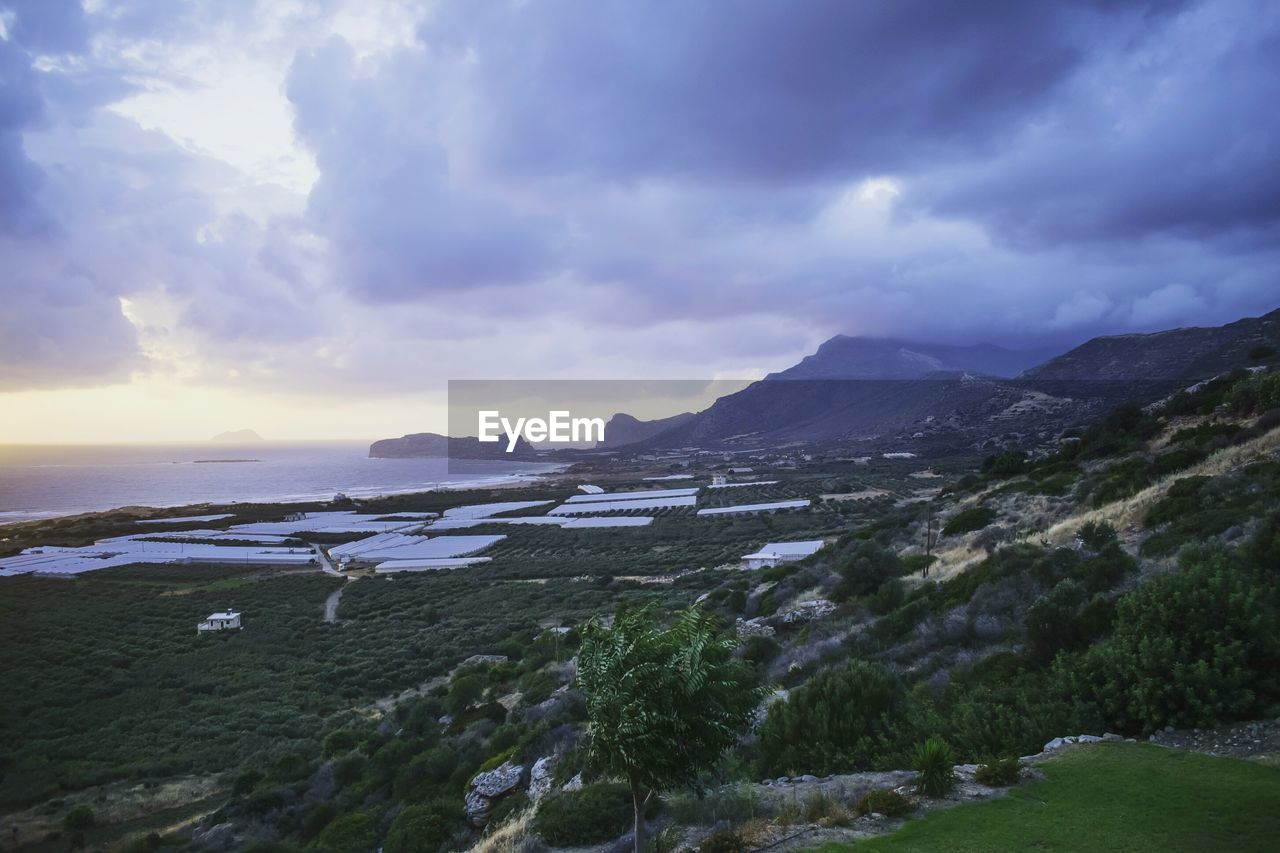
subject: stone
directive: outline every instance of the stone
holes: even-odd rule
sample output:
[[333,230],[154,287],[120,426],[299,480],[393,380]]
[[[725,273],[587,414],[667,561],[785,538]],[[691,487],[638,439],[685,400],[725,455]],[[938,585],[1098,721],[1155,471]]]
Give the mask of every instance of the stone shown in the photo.
[[1104,739],[1095,735],[1081,735],[1077,738],[1077,742],[1082,743],[1089,743],[1100,742]]
[[775,783],[779,785],[783,785],[788,784],[790,778],[783,776],[785,777],[779,777],[775,779]]
[[474,827],[482,827],[486,825],[492,810],[493,800],[506,794],[518,786],[524,774],[524,767],[507,761],[495,769],[476,774],[472,779],[464,799],[464,806],[467,819]]
[[800,777],[801,782],[815,782],[819,780],[816,776],[809,774],[805,774]]
[[1103,740],[1112,742],[1119,741],[1123,740],[1122,736],[1118,734],[1107,732],[1102,737]]
[[580,790],[584,787],[581,771],[562,786],[562,790],[567,792]]
[[519,784],[524,772],[524,767],[507,761],[495,769],[477,774],[471,781],[471,788],[475,790],[482,795],[491,798],[499,796],[513,789]]
[[1059,749],[1066,745],[1066,741],[1060,737],[1056,737],[1044,745],[1043,751],[1051,751]]
[[553,783],[552,774],[557,758],[553,755],[542,757],[535,761],[531,769],[528,791],[530,799],[536,802],[550,792]]

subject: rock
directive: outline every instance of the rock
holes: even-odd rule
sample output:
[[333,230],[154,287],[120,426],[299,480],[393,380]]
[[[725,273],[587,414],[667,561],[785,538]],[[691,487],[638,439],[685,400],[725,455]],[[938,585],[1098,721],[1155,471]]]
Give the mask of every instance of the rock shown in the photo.
[[1083,743],[1089,743],[1100,742],[1104,739],[1102,737],[1091,735],[1079,735],[1076,742]]
[[555,755],[541,757],[535,762],[530,772],[530,778],[528,792],[530,799],[536,802],[550,792],[553,783],[552,772],[557,760]]
[[575,791],[580,790],[584,787],[581,771],[562,786],[562,791]]
[[1043,751],[1047,752],[1059,749],[1066,745],[1066,741],[1060,737],[1056,737],[1044,745]]
[[819,780],[816,776],[809,774],[805,774],[800,777],[800,781],[805,782],[815,782]]
[[484,796],[492,798],[503,794],[515,788],[519,783],[524,772],[524,767],[507,761],[497,768],[492,770],[476,774],[471,781],[471,788]]
[[783,785],[788,784],[790,778],[786,777],[778,777],[774,782],[779,785]]
[[875,821],[884,820],[885,816],[882,814],[877,812],[873,812],[868,816]]
[[487,824],[492,808],[493,800],[509,792],[518,786],[524,774],[524,767],[507,761],[495,769],[476,774],[472,779],[464,799],[465,810],[468,821],[475,827],[482,827]]
[[758,618],[747,620],[738,617],[735,624],[738,635],[744,638],[752,636],[773,636],[776,630],[771,626],[765,624]]
[[788,610],[779,615],[784,624],[793,624],[817,620],[833,613],[836,609],[836,605],[831,601],[824,599],[814,599],[797,603]]
[[492,809],[492,800],[480,794],[474,790],[468,790],[464,798],[464,807],[466,818],[471,825],[478,828],[483,827],[488,823]]
[[1103,734],[1102,738],[1104,741],[1108,741],[1112,742],[1119,741],[1123,740],[1122,736],[1118,734],[1108,732]]

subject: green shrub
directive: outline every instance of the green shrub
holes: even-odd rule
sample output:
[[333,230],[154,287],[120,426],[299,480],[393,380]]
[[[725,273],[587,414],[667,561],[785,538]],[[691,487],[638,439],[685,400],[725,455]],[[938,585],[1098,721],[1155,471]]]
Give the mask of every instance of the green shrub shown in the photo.
[[1060,650],[1080,647],[1084,640],[1079,617],[1087,596],[1084,587],[1074,580],[1067,579],[1058,583],[1045,595],[1036,600],[1028,609],[1025,619],[1028,652],[1036,660],[1042,663],[1050,663]]
[[326,758],[332,758],[350,751],[355,748],[358,742],[356,734],[343,728],[332,732],[323,739],[323,753]]
[[1085,546],[1094,551],[1101,551],[1110,546],[1118,543],[1117,531],[1113,526],[1105,522],[1090,521],[1082,526],[1077,535],[1080,540]]
[[372,817],[364,812],[351,812],[339,816],[329,823],[316,839],[316,846],[330,853],[367,853],[376,846],[375,826]]
[[334,762],[333,767],[334,780],[340,787],[347,787],[360,780],[363,776],[367,761],[363,755],[351,754],[343,757]]
[[697,848],[701,853],[745,853],[752,848],[738,831],[731,829],[723,829],[706,836],[698,843]]
[[79,804],[70,809],[64,817],[63,826],[68,830],[74,832],[82,832],[92,827],[95,823],[95,815],[93,809],[85,804]]
[[451,838],[456,821],[448,816],[437,804],[410,806],[401,811],[389,828],[382,848],[385,853],[437,853]]
[[855,596],[872,594],[885,583],[900,576],[903,570],[900,558],[893,552],[874,542],[865,540],[855,540],[841,552],[837,569],[841,579],[832,593],[833,600],[842,601]]
[[1235,412],[1243,414],[1260,412],[1280,406],[1280,371],[1254,372],[1235,384],[1226,395],[1226,402]]
[[824,822],[828,825],[835,825],[847,817],[845,810],[839,802],[823,792],[819,791],[804,802],[803,813],[804,819],[810,823]]
[[760,635],[751,635],[742,643],[741,652],[743,660],[758,668],[765,666],[779,654],[781,648],[777,642],[771,637]]
[[841,667],[820,672],[790,694],[787,700],[773,704],[760,731],[761,764],[767,775],[775,775],[796,770],[820,775],[875,767],[890,768],[905,758],[907,749],[914,738],[909,729],[904,691],[900,681],[879,665],[854,659]]
[[916,788],[919,793],[932,797],[943,797],[953,789],[955,784],[953,751],[944,739],[935,736],[930,738],[917,746],[914,755],[914,768],[918,774]]
[[[624,783],[604,782],[587,785],[580,790],[561,793],[545,800],[538,811],[532,827],[549,845],[559,847],[598,844],[613,840],[629,830],[634,815],[631,792]],[[656,806],[656,798],[650,801]]]
[[1280,604],[1274,579],[1264,571],[1242,565],[1238,557],[1219,548],[1184,550],[1179,571],[1158,578],[1121,597],[1117,606],[1112,638],[1092,648],[1077,660],[1059,662],[1057,667],[1066,692],[1097,711],[1107,725],[1118,730],[1148,733],[1167,724],[1184,729],[1261,715],[1280,695],[1276,664],[1280,659]]
[[919,807],[914,800],[891,789],[879,789],[867,792],[854,803],[853,810],[856,815],[863,816],[875,813],[894,818],[903,817],[912,813]]
[[1277,351],[1275,347],[1269,345],[1263,344],[1252,347],[1248,352],[1249,359],[1256,361],[1264,360],[1275,355]]
[[755,817],[758,811],[757,799],[753,787],[744,784],[715,789],[705,792],[693,792],[681,793],[671,799],[668,810],[672,820],[679,824],[711,825],[722,821],[741,822]]
[[942,535],[957,535],[975,531],[985,528],[993,522],[997,516],[996,511],[989,507],[978,506],[966,509],[961,511],[952,517],[942,529]]
[[1021,777],[1022,765],[1018,758],[1010,757],[982,764],[975,770],[975,780],[981,784],[993,787],[1007,787],[1017,783]]
[[485,689],[484,681],[476,674],[464,674],[456,677],[451,682],[445,704],[447,710],[451,715],[458,717],[483,696]]

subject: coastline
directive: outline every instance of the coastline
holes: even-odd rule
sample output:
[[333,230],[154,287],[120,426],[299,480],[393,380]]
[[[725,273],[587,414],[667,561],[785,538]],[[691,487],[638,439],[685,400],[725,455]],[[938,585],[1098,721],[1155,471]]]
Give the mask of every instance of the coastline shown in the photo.
[[[308,492],[248,498],[235,501],[179,502],[155,502],[63,510],[0,510],[0,530],[12,526],[48,521],[133,512],[145,518],[149,510],[200,509],[269,504],[312,504],[323,505],[331,502],[335,493]],[[547,463],[542,471],[490,475],[455,481],[439,480],[401,488],[353,487],[341,491],[349,497],[358,500],[372,500],[383,497],[478,489],[508,489],[538,484],[566,470],[569,465]]]

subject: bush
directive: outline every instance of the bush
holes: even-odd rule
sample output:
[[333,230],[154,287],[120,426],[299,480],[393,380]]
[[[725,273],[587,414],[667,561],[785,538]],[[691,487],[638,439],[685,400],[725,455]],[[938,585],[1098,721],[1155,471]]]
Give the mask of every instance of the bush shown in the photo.
[[771,662],[779,654],[781,647],[773,638],[761,635],[751,635],[742,643],[742,659],[759,669]]
[[1017,783],[1021,777],[1022,769],[1021,762],[1016,758],[1010,757],[982,764],[977,769],[975,773],[975,780],[981,784],[993,787],[1007,787]]
[[1101,551],[1111,545],[1118,543],[1117,531],[1113,526],[1105,522],[1090,521],[1081,527],[1077,535],[1084,546],[1094,551]]
[[362,778],[366,765],[366,760],[363,755],[353,754],[342,757],[333,763],[334,780],[341,787],[350,786]]
[[893,552],[874,542],[865,540],[855,540],[842,554],[837,569],[841,579],[831,596],[833,600],[842,601],[855,596],[868,595],[875,592],[885,583],[897,578],[902,572],[903,567],[900,558]]
[[1079,616],[1087,596],[1084,588],[1074,580],[1067,579],[1060,582],[1045,595],[1036,600],[1028,609],[1025,619],[1028,652],[1036,660],[1042,663],[1050,663],[1060,650],[1080,647],[1085,638],[1082,634]]
[[901,683],[880,665],[854,660],[841,667],[820,672],[792,693],[786,701],[773,704],[760,731],[761,764],[768,776],[796,770],[821,775],[860,769],[899,767],[913,738],[908,726],[905,696]]
[[331,758],[341,755],[354,749],[358,742],[355,734],[349,730],[341,729],[332,732],[326,736],[323,742],[323,753],[326,758]]
[[944,739],[935,736],[930,738],[917,746],[914,755],[914,768],[918,774],[916,788],[919,793],[932,797],[943,797],[955,787],[954,764],[954,756],[951,748]]
[[470,674],[464,674],[454,678],[450,686],[445,705],[448,712],[455,717],[459,716],[483,696],[485,689],[484,683],[478,675]]
[[1226,403],[1232,410],[1243,414],[1260,412],[1280,406],[1280,371],[1253,373],[1236,383],[1226,394]]
[[740,833],[732,829],[724,829],[707,836],[698,843],[697,848],[701,853],[745,853],[753,847],[746,841]]
[[903,817],[912,813],[918,808],[917,803],[910,798],[898,793],[890,788],[870,791],[857,800],[853,807],[854,813],[859,816],[863,816],[875,813],[895,818]]
[[353,812],[339,816],[329,823],[317,838],[316,845],[329,853],[367,853],[376,846],[376,839],[374,821],[369,814],[362,812]]
[[64,817],[63,824],[66,829],[73,832],[82,832],[92,827],[95,823],[95,814],[90,806],[83,804],[79,804],[70,809]]
[[743,784],[737,786],[725,787],[697,793],[682,793],[671,799],[668,810],[672,820],[679,824],[694,824],[709,825],[723,821],[740,822],[756,817],[758,810],[757,798],[751,785]]
[[1275,347],[1263,344],[1252,347],[1248,352],[1249,359],[1256,361],[1264,360],[1275,355],[1277,351]]
[[[627,785],[621,783],[605,782],[588,785],[577,791],[564,792],[547,799],[538,810],[532,829],[550,845],[560,847],[599,844],[615,839],[627,831],[634,817],[631,792]],[[656,806],[657,802],[655,798],[650,801]]]
[[1166,725],[1182,728],[1210,726],[1223,721],[1263,715],[1280,694],[1277,672],[1280,661],[1280,603],[1273,578],[1242,565],[1235,555],[1216,548],[1184,550],[1179,571],[1156,579],[1123,596],[1118,602],[1112,639],[1091,648],[1077,661],[1058,661],[1065,691],[1096,710],[1107,725],[1122,731],[1148,733]]
[[993,508],[980,506],[966,509],[959,512],[949,520],[942,530],[942,535],[956,535],[976,531],[988,526],[995,520],[997,513]]
[[401,811],[389,829],[383,847],[384,853],[436,853],[450,840],[453,830],[453,821],[436,804],[411,806]]

